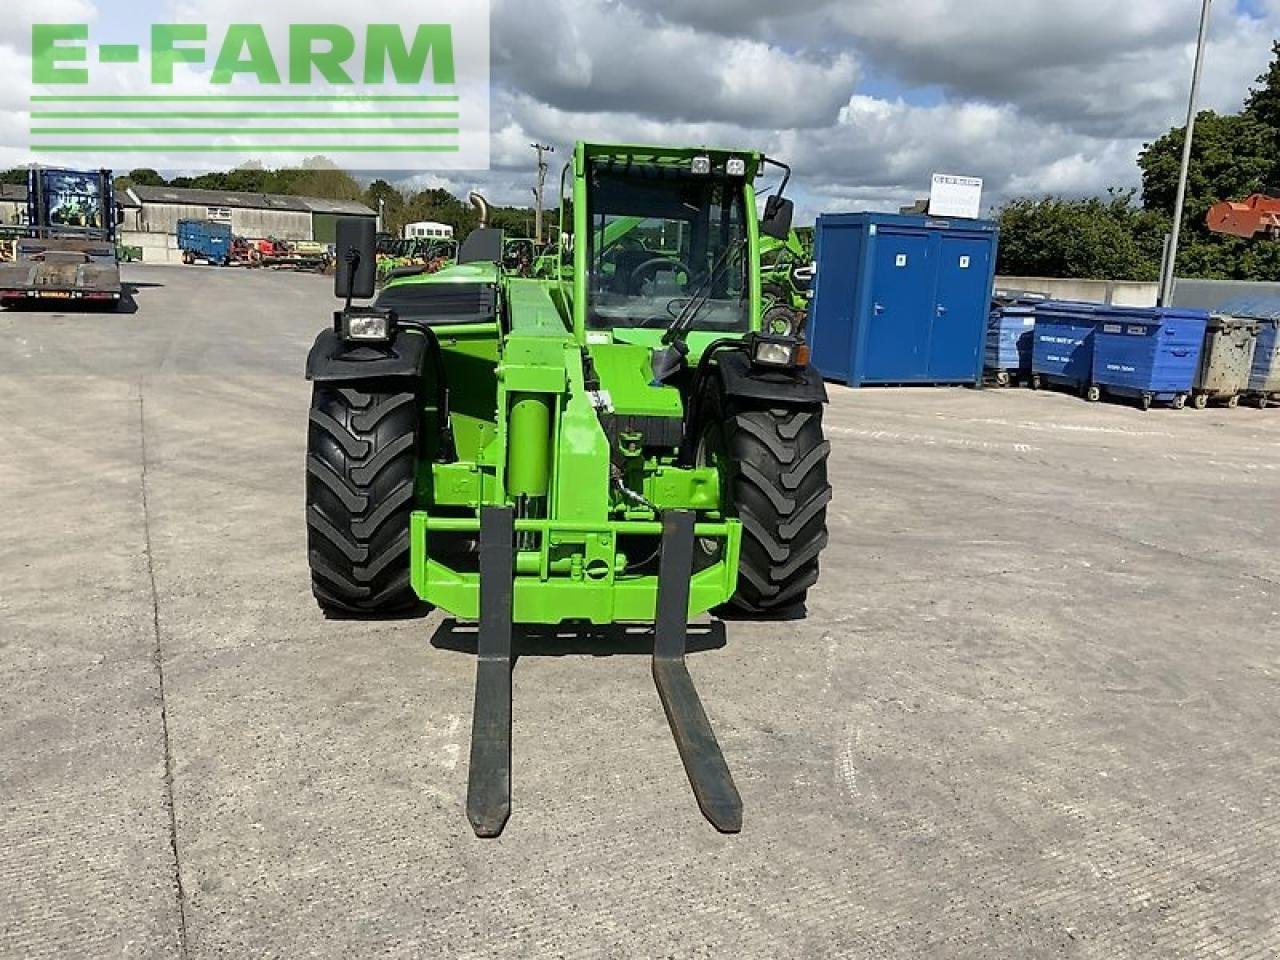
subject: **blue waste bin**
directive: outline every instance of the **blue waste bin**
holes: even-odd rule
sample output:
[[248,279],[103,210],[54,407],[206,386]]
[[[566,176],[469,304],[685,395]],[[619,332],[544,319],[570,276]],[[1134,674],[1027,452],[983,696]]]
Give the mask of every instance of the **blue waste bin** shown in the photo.
[[1087,397],[1093,401],[1107,395],[1136,399],[1145,410],[1156,402],[1167,403],[1178,409],[1184,407],[1193,388],[1199,368],[1209,315],[1207,311],[1170,308],[1108,308],[1098,311],[1093,347],[1092,378]]
[[1034,323],[1031,387],[1036,390],[1048,385],[1083,391],[1089,387],[1092,376],[1094,341],[1098,311],[1104,309],[1102,304],[1067,301],[1047,301],[1036,306]]
[[1036,308],[1034,304],[1015,302],[998,304],[992,310],[988,323],[986,342],[985,364],[989,379],[993,380],[998,386],[1006,386],[1015,381],[1025,381],[1031,373],[1033,340]]
[[1280,402],[1280,319],[1259,320],[1259,332],[1248,387],[1246,393],[1261,410],[1274,403]]

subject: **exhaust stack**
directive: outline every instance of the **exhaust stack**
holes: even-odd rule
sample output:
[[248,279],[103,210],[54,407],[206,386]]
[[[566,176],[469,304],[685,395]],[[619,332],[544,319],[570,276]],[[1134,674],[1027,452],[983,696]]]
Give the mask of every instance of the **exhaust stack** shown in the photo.
[[490,216],[490,208],[488,203],[482,195],[476,192],[469,193],[469,201],[476,209],[479,215],[479,228],[483,229],[488,227]]

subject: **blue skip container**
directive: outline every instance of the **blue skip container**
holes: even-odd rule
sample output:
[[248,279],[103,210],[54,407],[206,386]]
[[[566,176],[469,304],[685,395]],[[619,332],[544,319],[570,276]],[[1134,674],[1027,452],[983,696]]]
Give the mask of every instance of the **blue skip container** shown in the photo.
[[1031,373],[1036,305],[1031,303],[1017,302],[996,305],[989,318],[986,339],[985,366],[989,377],[1000,386],[1007,386],[1014,381],[1027,379]]
[[1092,384],[1094,341],[1098,311],[1105,309],[1102,304],[1064,301],[1047,301],[1036,306],[1033,337],[1031,389],[1054,386],[1083,391]]
[[1088,399],[1095,401],[1107,394],[1137,400],[1145,411],[1157,402],[1170,404],[1177,409],[1183,408],[1193,389],[1199,368],[1209,315],[1207,311],[1170,308],[1135,309],[1105,308],[1098,313],[1093,346],[1092,381],[1088,389]]

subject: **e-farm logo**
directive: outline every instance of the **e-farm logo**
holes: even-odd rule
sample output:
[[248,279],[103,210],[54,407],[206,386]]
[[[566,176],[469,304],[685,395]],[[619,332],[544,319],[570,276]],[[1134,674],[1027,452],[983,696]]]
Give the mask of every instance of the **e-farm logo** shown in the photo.
[[[430,5],[431,23],[421,23],[421,0],[382,0],[375,23],[158,23],[136,27],[145,34],[136,41],[121,39],[119,23],[110,37],[97,37],[93,24],[43,23],[32,25],[30,147],[36,161],[55,164],[182,169],[221,169],[250,162],[280,166],[323,165],[382,170],[479,169],[488,167],[488,9],[472,0]],[[396,5],[416,16],[388,17]]]

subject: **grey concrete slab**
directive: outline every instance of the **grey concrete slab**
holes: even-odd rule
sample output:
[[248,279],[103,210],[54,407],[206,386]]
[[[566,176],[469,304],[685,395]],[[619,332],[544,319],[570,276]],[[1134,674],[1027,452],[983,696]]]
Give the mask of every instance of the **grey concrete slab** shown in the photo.
[[[117,833],[97,869],[146,877],[136,896],[115,899],[71,858],[72,836],[95,829],[83,805],[96,765],[57,766],[58,748],[38,754],[43,796],[73,800],[47,840],[36,816],[4,850],[15,876],[53,849],[66,877],[87,877],[80,900],[36,889],[0,938],[0,955],[73,942],[99,917],[143,930],[148,948],[177,950],[177,904],[164,858],[163,729],[158,711],[130,714],[93,672],[136,666],[93,662],[103,642],[74,617],[82,598],[123,590],[128,611],[147,598],[137,546],[143,444],[187,944],[189,957],[849,957],[1273,957],[1280,949],[1277,688],[1280,413],[1250,411],[1158,412],[1022,391],[832,391],[832,542],[805,622],[727,625],[690,663],[744,799],[745,831],[719,837],[699,817],[651,682],[643,639],[572,636],[523,645],[515,671],[514,816],[500,841],[475,841],[463,815],[474,664],[464,631],[445,630],[440,616],[386,623],[324,621],[307,593],[301,496],[307,388],[299,376],[306,349],[331,308],[323,278],[185,268],[130,268],[140,312],[86,319],[0,315],[1,417],[23,430],[45,473],[73,478],[43,493],[14,456],[0,459],[2,491],[44,496],[61,517],[88,496],[99,519],[85,535],[110,561],[80,569],[33,520],[20,529],[40,545],[32,573],[5,542],[0,571],[24,586],[7,608],[30,638],[3,651],[27,670],[0,688],[50,698],[44,711],[10,710],[4,720],[24,735],[91,714],[103,727],[94,752],[161,772],[129,778],[148,817]],[[27,401],[48,381],[69,373],[56,438]],[[141,418],[104,429],[93,408],[124,409],[133,398]],[[148,625],[114,612],[124,636],[145,648]],[[135,695],[155,701],[155,678],[138,662]],[[43,586],[48,573],[80,584],[65,596]]]
[[166,800],[163,737],[152,662],[145,658],[93,666],[68,664],[13,669],[8,662],[0,686],[0,957],[62,959],[72,957],[168,958],[178,955],[180,922],[169,812]]
[[0,381],[0,418],[8,441],[0,454],[0,485],[6,509],[0,545],[0,645],[5,677],[0,683],[0,955],[18,957],[173,957],[180,927],[154,652],[154,610],[147,565],[137,390],[126,379],[23,376],[19,364],[4,363]]

